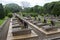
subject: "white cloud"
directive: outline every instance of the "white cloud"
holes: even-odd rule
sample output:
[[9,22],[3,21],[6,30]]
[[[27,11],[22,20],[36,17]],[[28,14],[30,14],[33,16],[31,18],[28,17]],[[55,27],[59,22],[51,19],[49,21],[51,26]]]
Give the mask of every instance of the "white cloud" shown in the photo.
[[0,0],[0,3],[5,4],[3,5],[10,3],[18,3],[16,4],[21,5],[21,3],[22,1],[26,1],[30,3],[31,6],[38,5],[39,5],[43,6],[45,3],[54,1],[58,1],[60,0]]

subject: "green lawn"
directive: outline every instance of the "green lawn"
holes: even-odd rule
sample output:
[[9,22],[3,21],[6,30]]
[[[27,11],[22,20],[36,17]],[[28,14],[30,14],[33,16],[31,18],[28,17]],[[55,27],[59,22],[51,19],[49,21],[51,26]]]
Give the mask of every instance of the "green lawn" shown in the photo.
[[0,26],[4,21],[4,19],[1,20],[0,18]]
[[0,25],[4,24],[3,23],[8,17],[3,18],[5,19],[0,19]]

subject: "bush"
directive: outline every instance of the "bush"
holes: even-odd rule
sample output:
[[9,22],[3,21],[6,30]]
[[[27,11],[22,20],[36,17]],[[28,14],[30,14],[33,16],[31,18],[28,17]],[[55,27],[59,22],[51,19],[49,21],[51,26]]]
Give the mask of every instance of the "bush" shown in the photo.
[[36,13],[30,13],[30,16],[35,17],[39,15]]
[[12,16],[12,13],[8,13],[8,17],[11,18],[12,18],[13,14]]

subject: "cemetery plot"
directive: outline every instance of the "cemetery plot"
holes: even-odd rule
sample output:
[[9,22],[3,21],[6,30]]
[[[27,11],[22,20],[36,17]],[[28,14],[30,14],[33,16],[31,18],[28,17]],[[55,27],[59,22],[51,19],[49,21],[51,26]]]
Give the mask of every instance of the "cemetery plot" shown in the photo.
[[[28,20],[27,21],[32,23],[36,25],[36,26],[40,28],[40,30],[46,34],[59,33],[58,30],[59,32],[59,30],[56,25],[59,25],[60,23],[55,24],[57,23],[54,22],[59,20],[57,19],[53,16],[53,18],[51,15],[50,19],[48,16],[47,20],[45,17],[40,19],[41,18],[36,17],[39,19],[37,20],[36,18]],[[31,20],[31,21],[30,22],[30,20]],[[53,31],[53,32],[52,33],[52,31]]]
[[[41,26],[48,25],[46,22],[45,18],[43,21],[43,23],[40,18],[36,17],[32,18],[34,19],[30,18],[31,19],[27,20],[28,21],[38,26],[38,27]],[[26,16],[25,18],[27,18]],[[38,18],[38,19],[37,20],[37,18]]]
[[[36,37],[36,40],[38,39],[38,35],[30,28],[26,25],[28,24],[24,22],[22,24],[20,20],[19,22],[17,18],[17,20],[15,19],[12,19],[12,21],[13,25],[12,23],[11,26],[9,30],[11,31],[10,33],[9,31],[8,36],[7,40],[8,40],[8,38],[12,38],[9,40],[13,39],[11,40],[35,40]],[[12,33],[12,37],[11,35]],[[13,21],[14,20],[14,23]],[[11,29],[12,29],[13,30],[11,30]],[[10,36],[9,37],[9,35],[10,35]]]
[[48,31],[56,31],[58,30],[54,27],[56,26],[45,25],[47,26],[42,26],[43,30]]
[[[16,14],[17,18],[21,19],[20,22],[22,21],[22,23],[25,27],[21,29],[25,29],[25,28],[28,28],[28,26],[30,27],[31,26],[31,27],[35,31],[36,28],[37,33],[39,35],[39,37],[41,37],[40,35],[42,35],[43,34],[45,37],[47,36],[47,38],[50,37],[54,36],[54,37],[58,37],[57,34],[59,34],[60,33],[60,31],[59,31],[60,29],[59,28],[57,28],[57,26],[55,26],[56,24],[55,21],[59,21],[55,19],[55,20],[51,19],[48,18],[47,20],[45,17],[44,18],[42,17],[42,18],[39,18],[37,17],[35,18],[35,17],[32,19],[31,17],[30,19],[26,19],[22,17],[22,18],[18,16]],[[20,36],[23,36],[21,35],[19,36],[19,37],[18,36],[14,36],[14,38],[13,39],[17,38],[16,39],[19,39],[20,38]],[[32,33],[32,29],[30,34]],[[35,24],[33,22],[35,22]],[[59,24],[58,22],[57,24]],[[29,24],[29,25],[26,24]],[[42,34],[39,33],[42,33]],[[43,25],[41,26],[41,25]],[[38,30],[40,30],[38,31]],[[55,34],[53,35],[53,34]],[[27,17],[28,18],[28,17]],[[30,26],[29,26],[30,25]],[[20,28],[21,28],[21,27]],[[43,38],[43,37],[42,37]],[[38,39],[39,40],[39,39]]]

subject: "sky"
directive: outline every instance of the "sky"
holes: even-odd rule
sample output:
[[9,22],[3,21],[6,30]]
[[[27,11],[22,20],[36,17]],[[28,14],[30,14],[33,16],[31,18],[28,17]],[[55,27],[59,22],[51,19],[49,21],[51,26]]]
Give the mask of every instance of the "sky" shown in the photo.
[[0,4],[1,3],[4,5],[10,3],[15,3],[21,6],[22,4],[20,3],[24,1],[30,3],[30,7],[31,6],[39,5],[42,6],[46,3],[52,2],[55,1],[60,1],[58,0],[0,0]]

